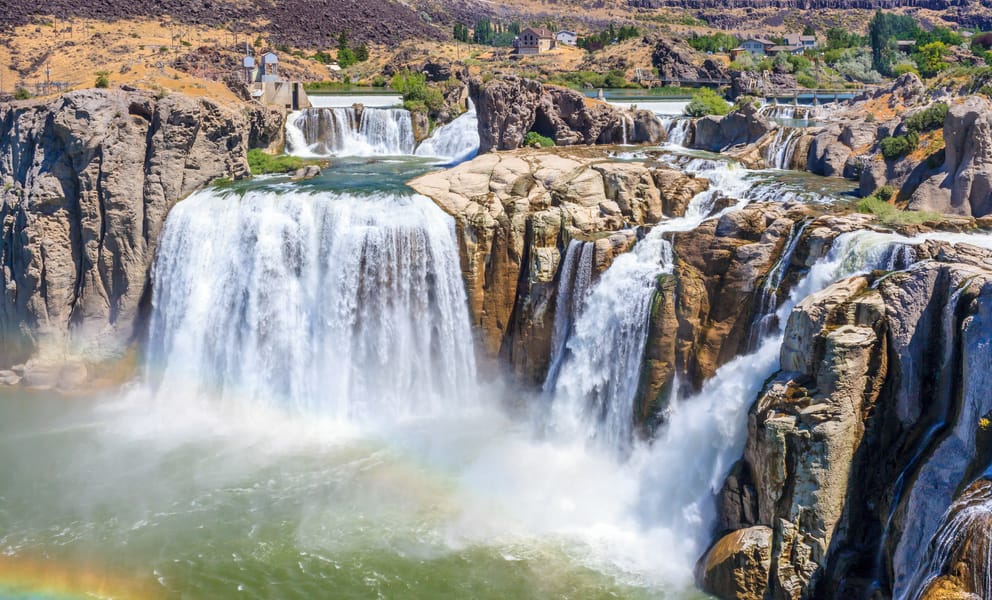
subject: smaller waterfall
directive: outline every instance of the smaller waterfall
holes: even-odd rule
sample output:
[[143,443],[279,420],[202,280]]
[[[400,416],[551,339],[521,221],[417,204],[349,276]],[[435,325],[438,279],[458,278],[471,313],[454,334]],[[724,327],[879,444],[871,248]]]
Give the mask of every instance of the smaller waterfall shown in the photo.
[[676,117],[669,117],[660,119],[666,131],[668,144],[678,146],[686,146],[691,132],[692,122],[692,118]]
[[417,148],[415,154],[419,156],[438,158],[450,164],[463,162],[472,158],[478,153],[480,143],[478,131],[478,120],[475,107],[470,99],[468,111],[447,124],[436,129],[429,138],[423,141]]
[[772,142],[767,147],[765,155],[766,164],[771,168],[786,170],[791,168],[796,148],[802,136],[801,130],[790,127],[779,127]]
[[360,112],[356,107],[334,108],[312,108],[292,113],[286,122],[287,153],[298,156],[349,156],[408,155],[413,153],[415,146],[412,121],[409,111],[402,109],[362,108]]
[[781,256],[765,278],[762,288],[758,295],[758,304],[753,318],[747,347],[751,350],[756,349],[761,340],[777,331],[780,327],[776,312],[780,292],[779,288],[792,260],[793,255],[805,230],[810,221],[803,221],[795,224],[791,229]]
[[548,392],[552,391],[560,370],[562,360],[566,353],[566,343],[572,332],[574,323],[581,313],[593,275],[593,262],[595,247],[593,242],[584,242],[573,239],[568,244],[560,272],[552,337],[552,352],[549,369],[544,385],[544,390]]
[[992,598],[992,507],[992,482],[981,480],[972,485],[948,510],[929,547],[925,559],[920,562],[914,574],[906,597],[910,600],[919,600],[925,593],[932,582],[942,575],[949,574],[957,564],[966,564],[968,577],[963,580],[964,592],[969,592],[968,597],[981,598]]

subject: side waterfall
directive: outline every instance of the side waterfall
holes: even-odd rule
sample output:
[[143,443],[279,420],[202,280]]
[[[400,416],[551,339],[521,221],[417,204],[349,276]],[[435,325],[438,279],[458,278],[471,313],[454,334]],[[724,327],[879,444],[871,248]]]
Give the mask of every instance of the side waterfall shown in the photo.
[[766,149],[765,160],[767,165],[772,168],[785,170],[791,168],[797,145],[802,136],[802,130],[790,127],[779,127],[772,141]]
[[687,117],[670,117],[661,119],[663,125],[666,131],[668,144],[678,146],[685,146],[688,142],[692,126],[692,119]]
[[425,140],[417,147],[415,154],[419,156],[439,158],[449,163],[459,163],[473,158],[478,152],[480,143],[478,131],[478,120],[475,106],[470,100],[467,112],[461,115],[449,123],[436,129],[429,138]]
[[574,239],[569,242],[561,269],[556,301],[555,318],[553,326],[550,367],[544,383],[544,391],[551,392],[557,380],[563,358],[566,354],[566,344],[573,331],[575,321],[581,313],[591,283],[595,245],[591,242],[582,242]]
[[311,108],[292,113],[286,121],[287,152],[294,155],[307,157],[322,156],[351,156],[402,155],[413,154],[416,145],[410,113],[404,109],[362,108],[360,114],[355,107],[340,108]]
[[425,197],[382,194],[369,197],[295,191],[251,191],[240,197],[211,188],[177,204],[168,217],[154,269],[154,295],[150,330],[149,379],[157,384],[159,397],[216,398],[233,404],[270,406],[303,414],[359,421],[384,414],[397,417],[436,413],[462,403],[475,379],[473,345],[452,220]]

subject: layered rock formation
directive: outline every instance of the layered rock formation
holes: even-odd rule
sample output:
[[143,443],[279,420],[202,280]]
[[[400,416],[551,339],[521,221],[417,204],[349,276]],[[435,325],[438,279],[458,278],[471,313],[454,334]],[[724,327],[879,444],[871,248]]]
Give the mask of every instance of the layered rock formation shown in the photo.
[[657,71],[660,78],[665,81],[671,81],[675,80],[689,82],[701,80],[710,81],[721,81],[729,79],[729,74],[724,65],[708,57],[698,67],[693,59],[694,51],[688,46],[670,39],[658,38],[654,42],[654,49],[652,53],[652,64]]
[[562,254],[571,238],[596,242],[594,271],[601,272],[635,241],[636,231],[630,227],[655,224],[664,217],[682,214],[691,198],[708,187],[708,182],[661,165],[609,161],[604,151],[589,148],[581,150],[557,149],[485,154],[447,171],[428,174],[410,182],[411,187],[429,197],[455,218],[471,315],[485,356],[493,360],[500,356],[523,381],[541,382],[548,367],[557,280]]
[[[243,113],[205,100],[173,95],[158,98],[145,92],[89,90],[69,93],[47,104],[0,105],[0,158],[2,235],[0,239],[0,282],[4,288],[0,310],[0,367],[33,357],[24,374],[26,383],[49,384],[58,381],[63,362],[81,356],[96,359],[118,356],[138,333],[137,324],[142,303],[147,301],[148,279],[156,242],[170,208],[177,200],[218,177],[240,178],[247,175],[246,151],[253,129]],[[266,138],[268,116],[259,116],[254,130],[256,139]]]
[[470,92],[476,106],[479,117],[480,153],[496,150],[512,150],[521,146],[527,133],[533,131],[550,138],[559,146],[582,144],[658,143],[664,140],[664,129],[651,111],[626,111],[601,101],[591,99],[574,90],[553,86],[546,86],[536,81],[512,76],[485,82],[474,80],[470,83]]
[[707,116],[696,120],[692,148],[716,152],[735,146],[756,143],[775,128],[774,124],[768,119],[759,113],[758,108],[752,104],[746,103],[738,109],[724,116]]
[[[991,360],[986,340],[992,324],[988,317],[992,299],[992,253],[963,245],[928,243],[916,250],[918,258],[931,258],[888,276],[876,273],[845,279],[802,301],[790,316],[781,353],[781,370],[768,382],[750,412],[746,450],[720,493],[721,535],[700,564],[699,581],[718,597],[790,598],[867,597],[875,586],[888,594],[914,589],[913,575],[925,559],[927,543],[938,529],[956,487],[967,483],[992,457],[977,432],[980,418],[992,409],[988,376],[975,366]],[[959,578],[942,583],[968,591],[968,566],[943,564],[935,570]],[[960,532],[952,543],[967,545]]]

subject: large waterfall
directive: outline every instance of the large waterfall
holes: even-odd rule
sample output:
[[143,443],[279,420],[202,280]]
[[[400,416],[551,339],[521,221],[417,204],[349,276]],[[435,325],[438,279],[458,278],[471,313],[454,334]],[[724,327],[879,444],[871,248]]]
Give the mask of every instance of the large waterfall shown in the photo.
[[358,421],[385,413],[395,417],[434,413],[462,402],[475,377],[473,347],[452,220],[425,197],[382,194],[369,197],[285,190],[248,192],[242,197],[208,189],[178,204],[169,216],[155,268],[149,363],[166,394],[199,397],[213,396],[238,404],[279,406],[295,412]]
[[349,156],[404,155],[413,153],[416,145],[410,111],[396,108],[340,107],[336,108],[311,108],[292,113],[286,121],[287,152],[294,155],[307,157],[318,156]]

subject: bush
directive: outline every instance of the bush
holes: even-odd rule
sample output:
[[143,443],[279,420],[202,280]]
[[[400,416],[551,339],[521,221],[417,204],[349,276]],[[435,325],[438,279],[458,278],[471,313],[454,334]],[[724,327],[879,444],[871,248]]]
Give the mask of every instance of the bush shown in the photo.
[[737,47],[740,43],[738,39],[731,35],[719,32],[711,35],[694,36],[688,40],[688,44],[697,51],[706,52],[726,52]]
[[32,97],[30,91],[23,87],[17,87],[14,93],[14,98],[18,100],[24,100],[28,99]]
[[541,135],[533,131],[531,131],[526,134],[524,141],[524,145],[528,147],[537,146],[544,148],[556,146],[554,140],[545,136]]
[[96,72],[96,79],[94,84],[96,88],[109,88],[110,83],[109,78],[109,72],[104,70]]
[[900,62],[892,67],[892,73],[894,77],[899,77],[907,73],[913,73],[920,77],[920,73],[915,63],[909,62]]
[[846,78],[863,83],[876,84],[882,82],[882,75],[873,69],[871,52],[865,48],[856,48],[847,50],[840,50],[836,57],[830,52],[825,53],[824,57],[826,62],[832,66],[836,71]]
[[795,77],[798,84],[806,88],[813,89],[817,87],[817,83],[815,79],[810,75],[806,73],[801,73]]
[[250,169],[253,175],[276,173],[285,173],[294,171],[304,166],[305,162],[302,158],[287,155],[273,156],[265,153],[259,149],[253,149],[248,152],[247,157]]
[[908,117],[904,123],[906,127],[910,132],[919,133],[944,127],[943,126],[948,112],[948,105],[945,103],[935,103],[923,110],[915,113]]
[[880,145],[881,151],[886,160],[894,160],[907,155],[916,149],[919,141],[919,135],[913,131],[905,135],[889,137],[881,140]]
[[721,96],[709,88],[700,88],[693,96],[691,100],[684,110],[685,114],[692,117],[700,117],[710,115],[725,115],[729,113],[731,109],[731,105]]
[[425,110],[430,113],[436,113],[444,107],[444,98],[441,91],[428,85],[424,74],[404,71],[394,75],[390,83],[391,87],[403,96],[404,107],[411,111],[418,110]]
[[891,186],[882,186],[871,195],[857,202],[857,212],[876,215],[883,224],[894,225],[920,224],[925,222],[937,220],[941,218],[939,214],[929,212],[901,210],[889,202],[898,190]]

